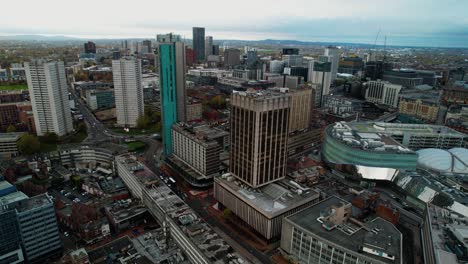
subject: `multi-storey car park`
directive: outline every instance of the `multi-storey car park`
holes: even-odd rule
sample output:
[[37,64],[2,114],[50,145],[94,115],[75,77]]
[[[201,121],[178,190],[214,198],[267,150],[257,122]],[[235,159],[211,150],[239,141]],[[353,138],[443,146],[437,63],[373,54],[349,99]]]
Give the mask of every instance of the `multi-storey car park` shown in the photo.
[[390,180],[394,177],[397,170],[414,170],[417,166],[418,155],[415,151],[422,149],[431,148],[446,149],[466,146],[468,137],[466,135],[444,126],[412,124],[400,124],[373,122],[340,122],[328,126],[325,130],[325,139],[323,145],[322,154],[325,161],[337,169],[347,171],[355,172],[365,178],[385,180]]

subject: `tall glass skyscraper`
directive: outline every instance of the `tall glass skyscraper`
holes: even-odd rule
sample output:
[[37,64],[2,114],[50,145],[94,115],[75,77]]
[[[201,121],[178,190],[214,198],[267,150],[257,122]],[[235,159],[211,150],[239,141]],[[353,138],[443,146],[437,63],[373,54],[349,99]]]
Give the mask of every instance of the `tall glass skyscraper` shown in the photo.
[[162,125],[163,151],[165,156],[170,156],[172,153],[172,144],[171,131],[172,125],[176,122],[182,122],[186,121],[186,102],[185,79],[185,46],[183,42],[173,41],[174,38],[170,37],[164,42],[159,42],[159,59],[160,79],[161,101]]
[[205,59],[205,28],[197,27],[193,27],[193,47],[195,55],[195,59],[197,63],[203,62]]

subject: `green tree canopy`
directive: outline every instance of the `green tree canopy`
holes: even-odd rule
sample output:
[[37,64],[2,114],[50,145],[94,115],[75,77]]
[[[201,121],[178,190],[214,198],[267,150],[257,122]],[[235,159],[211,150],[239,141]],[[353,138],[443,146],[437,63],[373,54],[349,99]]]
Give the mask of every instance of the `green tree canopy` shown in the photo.
[[21,153],[26,155],[30,155],[39,152],[40,148],[40,144],[38,139],[36,136],[29,134],[25,134],[20,137],[20,138],[18,142],[18,148]]
[[44,142],[50,144],[56,144],[58,141],[58,135],[56,133],[52,132],[47,132],[49,133],[45,133],[45,135],[43,137]]
[[150,116],[144,115],[142,116],[140,116],[137,120],[137,128],[142,129],[146,129],[150,125],[151,121],[149,117]]
[[217,109],[221,109],[226,107],[226,103],[224,98],[219,95],[210,99],[209,104],[212,108]]

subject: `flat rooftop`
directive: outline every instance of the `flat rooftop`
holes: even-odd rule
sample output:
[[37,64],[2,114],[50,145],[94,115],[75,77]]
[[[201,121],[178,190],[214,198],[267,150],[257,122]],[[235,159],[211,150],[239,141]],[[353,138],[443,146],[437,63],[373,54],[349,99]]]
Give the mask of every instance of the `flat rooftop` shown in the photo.
[[273,218],[295,208],[300,206],[305,203],[319,198],[319,193],[307,187],[304,187],[288,179],[284,179],[264,186],[256,189],[251,189],[230,175],[226,174],[217,178],[215,180],[251,206],[269,218]]
[[117,223],[125,221],[135,216],[140,215],[148,211],[147,208],[141,205],[137,204],[119,205],[118,203],[114,203],[114,204],[107,207],[106,206],[106,211],[109,213],[113,220],[113,221]]
[[7,142],[16,141],[25,133],[16,132],[12,132],[14,133],[0,133],[0,142]]
[[7,181],[3,180],[1,181],[0,182],[0,191],[3,190],[8,189],[13,187],[13,185]]
[[133,173],[139,180],[151,197],[154,202],[175,222],[184,233],[201,251],[208,259],[214,263],[228,263],[231,259],[226,255],[230,253],[237,258],[242,257],[235,252],[231,253],[234,251],[228,243],[223,239],[202,219],[178,196],[162,181],[159,180],[158,184],[145,184],[145,179],[158,179],[158,177],[148,168],[135,160],[133,156],[129,154],[125,154],[117,157],[117,162],[127,164],[128,168],[132,168],[136,165],[142,167]]
[[467,137],[464,134],[445,126],[424,124],[407,124],[395,123],[373,122],[348,122],[347,125],[354,131],[358,132],[381,133],[395,135],[403,135],[404,133],[421,134],[435,134],[433,133],[463,137]]
[[[401,255],[401,234],[394,225],[378,217],[363,224],[366,227],[361,227],[349,221],[345,223],[344,228],[336,228],[331,230],[325,229],[317,219],[323,215],[323,213],[333,206],[337,206],[350,203],[335,196],[330,197],[293,215],[286,217],[287,220],[311,233],[312,233],[326,241],[339,245],[355,252],[361,254],[374,258],[387,263],[400,263]],[[395,257],[394,261],[386,258],[364,253],[358,252],[359,248],[365,244],[374,248],[380,248],[386,253]],[[350,230],[355,233],[350,234]]]
[[332,137],[337,139],[353,148],[362,149],[369,151],[389,152],[406,153],[414,153],[413,151],[405,147],[391,137],[391,134],[382,133],[382,132],[373,127],[368,127],[370,123],[353,123],[339,122],[326,129],[327,133]]
[[12,193],[11,193],[2,197],[0,197],[0,206],[6,205],[20,201],[26,199],[28,199],[28,196],[22,192],[14,192]]
[[52,207],[52,201],[50,197],[45,194],[42,194],[35,196],[28,199],[20,200],[17,205],[16,208],[19,212],[27,211],[35,208],[50,204]]

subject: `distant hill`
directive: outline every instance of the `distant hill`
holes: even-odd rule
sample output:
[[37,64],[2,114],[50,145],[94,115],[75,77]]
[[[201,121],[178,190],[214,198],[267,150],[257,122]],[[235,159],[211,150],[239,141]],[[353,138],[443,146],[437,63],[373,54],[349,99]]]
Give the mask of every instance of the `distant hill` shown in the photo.
[[10,40],[29,41],[66,41],[81,40],[78,38],[71,37],[56,35],[58,36],[54,36],[34,35],[13,35],[11,36],[0,36],[0,40]]

